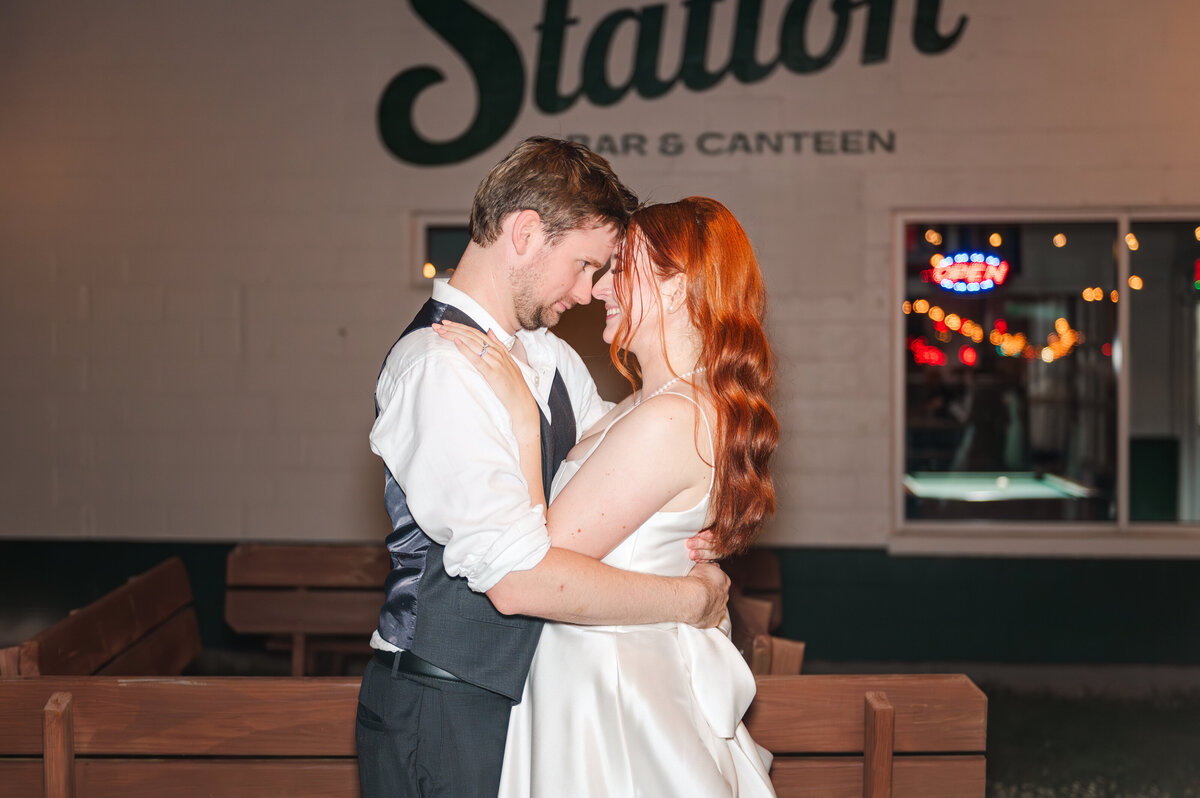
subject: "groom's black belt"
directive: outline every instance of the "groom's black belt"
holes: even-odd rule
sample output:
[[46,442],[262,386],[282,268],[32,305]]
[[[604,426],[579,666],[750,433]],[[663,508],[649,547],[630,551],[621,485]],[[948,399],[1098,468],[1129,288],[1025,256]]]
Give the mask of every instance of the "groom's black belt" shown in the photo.
[[375,660],[393,672],[402,672],[451,681],[462,681],[459,677],[417,656],[409,651],[393,652],[376,649],[373,656]]

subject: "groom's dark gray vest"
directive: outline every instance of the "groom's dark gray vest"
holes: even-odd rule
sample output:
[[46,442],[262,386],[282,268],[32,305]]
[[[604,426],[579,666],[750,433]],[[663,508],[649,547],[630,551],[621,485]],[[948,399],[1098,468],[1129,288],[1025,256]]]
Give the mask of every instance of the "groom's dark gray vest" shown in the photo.
[[[404,492],[385,465],[385,502],[394,530],[386,539],[392,568],[385,582],[385,599],[379,618],[379,632],[386,640],[455,675],[465,681],[519,702],[543,621],[523,616],[506,616],[498,612],[485,595],[470,590],[465,579],[447,576],[443,564],[444,547],[427,537],[410,515]],[[543,487],[548,497],[553,475],[576,439],[575,417],[561,376],[556,372],[549,400],[553,424],[542,413],[541,428]],[[459,309],[431,299],[424,305],[400,338],[443,319],[459,322],[479,329],[479,325]],[[472,490],[487,490],[486,486],[458,485],[459,501],[470,502]],[[454,480],[455,474],[445,474],[446,481]]]

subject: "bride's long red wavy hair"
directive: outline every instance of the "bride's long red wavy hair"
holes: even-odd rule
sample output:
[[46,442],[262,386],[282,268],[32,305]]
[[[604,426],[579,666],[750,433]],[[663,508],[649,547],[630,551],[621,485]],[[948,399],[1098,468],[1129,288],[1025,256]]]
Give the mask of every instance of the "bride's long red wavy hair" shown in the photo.
[[629,323],[636,270],[630,267],[638,247],[645,246],[654,274],[660,282],[681,273],[686,277],[688,314],[702,341],[697,367],[704,367],[705,380],[698,381],[697,390],[709,397],[717,412],[711,523],[717,549],[723,556],[745,550],[758,534],[766,517],[775,510],[775,492],[768,465],[779,439],[778,423],[769,401],[774,385],[774,358],[764,332],[765,290],[759,266],[743,228],[724,205],[708,197],[689,197],[677,202],[644,206],[634,213],[616,254],[615,293],[623,318],[609,352],[618,369],[633,382],[637,368],[629,363],[627,347],[637,328]]

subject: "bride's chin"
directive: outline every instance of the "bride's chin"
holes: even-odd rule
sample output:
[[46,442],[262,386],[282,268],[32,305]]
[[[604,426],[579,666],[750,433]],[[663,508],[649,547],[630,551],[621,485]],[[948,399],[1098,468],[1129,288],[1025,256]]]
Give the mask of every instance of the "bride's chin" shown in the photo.
[[619,328],[619,324],[615,322],[615,317],[610,317],[606,319],[606,323],[602,331],[602,339],[606,344],[611,344],[615,338],[617,332]]

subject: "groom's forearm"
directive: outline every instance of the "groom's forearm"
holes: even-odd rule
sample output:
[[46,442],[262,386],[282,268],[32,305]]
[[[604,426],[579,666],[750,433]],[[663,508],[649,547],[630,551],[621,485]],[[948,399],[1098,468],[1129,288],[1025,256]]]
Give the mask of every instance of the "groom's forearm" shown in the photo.
[[693,577],[666,577],[628,571],[607,566],[592,558],[559,548],[551,548],[541,562],[530,570],[512,571],[486,593],[499,611],[505,614],[522,614],[556,621],[592,625],[653,623],[675,621],[700,626],[713,626],[719,620],[727,584]]

